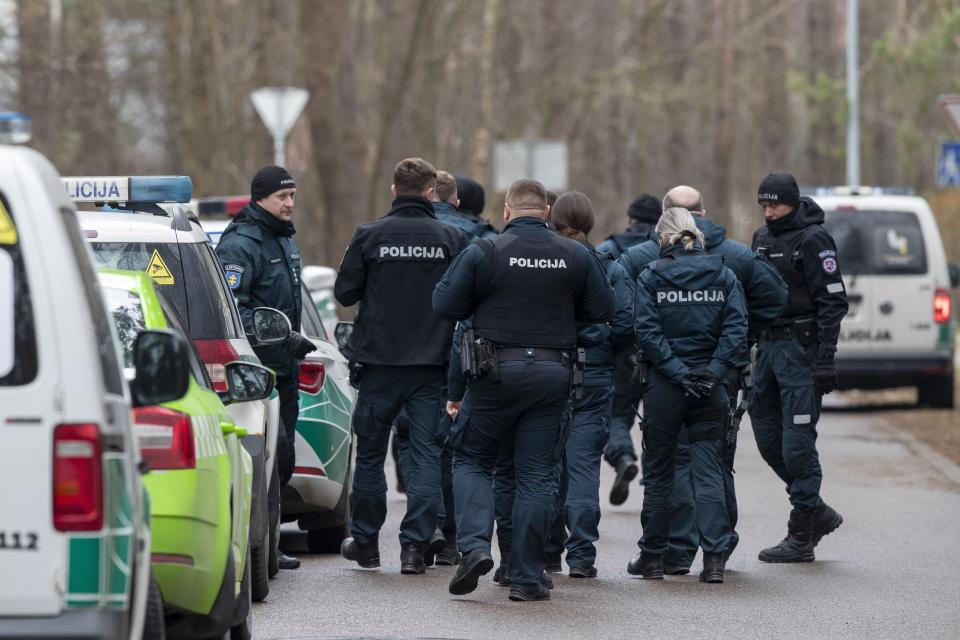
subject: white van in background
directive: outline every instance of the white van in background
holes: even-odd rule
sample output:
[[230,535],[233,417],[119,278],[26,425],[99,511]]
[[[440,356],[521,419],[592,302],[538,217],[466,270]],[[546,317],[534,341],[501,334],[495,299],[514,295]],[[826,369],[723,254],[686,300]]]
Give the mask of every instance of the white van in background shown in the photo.
[[826,213],[826,227],[834,238],[850,304],[849,312],[842,324],[836,360],[841,389],[878,389],[909,386],[917,386],[919,404],[932,407],[949,408],[954,407],[954,360],[956,317],[951,289],[958,285],[958,269],[947,262],[938,226],[926,200],[903,191],[865,187],[853,188],[836,187],[817,189],[810,194]]

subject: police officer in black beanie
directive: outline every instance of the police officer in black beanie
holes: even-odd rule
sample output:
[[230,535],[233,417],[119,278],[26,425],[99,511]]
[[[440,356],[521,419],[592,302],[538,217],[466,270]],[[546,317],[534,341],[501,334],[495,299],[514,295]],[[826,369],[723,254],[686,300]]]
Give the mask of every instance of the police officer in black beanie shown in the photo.
[[755,369],[753,397],[749,410],[756,441],[762,457],[785,483],[793,509],[789,516],[787,536],[778,544],[760,552],[759,559],[766,562],[811,562],[820,539],[840,526],[843,518],[820,498],[822,472],[816,446],[817,426],[823,396],[838,387],[834,360],[841,322],[849,307],[840,269],[835,241],[823,227],[824,212],[811,198],[801,196],[795,179],[790,173],[772,172],[764,178],[758,187],[758,201],[766,222],[753,236],[753,248],[776,268],[788,286],[788,301],[779,319],[760,335]]
[[[228,284],[234,294],[245,332],[253,334],[252,314],[255,307],[273,307],[287,315],[291,325],[291,334],[282,345],[253,347],[262,363],[275,371],[282,426],[278,433],[277,449],[280,484],[286,484],[292,476],[295,462],[294,441],[299,410],[299,396],[298,385],[299,361],[316,348],[309,339],[299,334],[301,317],[300,251],[293,238],[295,230],[292,220],[296,191],[296,182],[282,166],[266,166],[256,173],[251,184],[251,201],[226,228],[216,250],[223,267]],[[283,569],[297,569],[300,564],[299,560],[278,552],[279,566]],[[277,486],[271,500],[278,504]]]
[[649,239],[650,234],[660,217],[662,211],[661,202],[652,195],[644,193],[636,197],[628,207],[627,214],[631,222],[624,233],[612,234],[604,241],[597,246],[596,250],[601,253],[609,253],[615,260],[630,247]]

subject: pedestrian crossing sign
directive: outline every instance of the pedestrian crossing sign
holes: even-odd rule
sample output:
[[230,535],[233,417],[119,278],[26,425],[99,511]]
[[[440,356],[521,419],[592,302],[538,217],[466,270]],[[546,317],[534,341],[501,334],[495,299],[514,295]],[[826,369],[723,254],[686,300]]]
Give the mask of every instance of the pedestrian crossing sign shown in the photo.
[[170,285],[174,284],[174,278],[172,273],[164,262],[157,249],[154,249],[153,253],[147,267],[146,272],[154,281],[157,285]]

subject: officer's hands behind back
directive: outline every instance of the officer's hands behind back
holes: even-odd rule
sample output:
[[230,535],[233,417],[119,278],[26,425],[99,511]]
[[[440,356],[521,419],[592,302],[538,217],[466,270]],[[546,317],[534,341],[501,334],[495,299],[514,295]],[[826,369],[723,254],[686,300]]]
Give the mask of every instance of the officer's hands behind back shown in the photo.
[[689,370],[683,377],[681,383],[684,388],[686,395],[695,399],[702,399],[709,396],[718,382],[717,377],[704,366]]
[[317,349],[313,342],[299,333],[292,330],[288,337],[284,342],[283,345],[287,352],[298,359],[302,359],[308,354]]

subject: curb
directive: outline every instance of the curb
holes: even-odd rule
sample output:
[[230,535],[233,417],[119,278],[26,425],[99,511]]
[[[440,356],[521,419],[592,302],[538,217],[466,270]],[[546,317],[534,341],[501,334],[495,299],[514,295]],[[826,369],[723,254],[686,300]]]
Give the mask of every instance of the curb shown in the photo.
[[913,454],[925,461],[946,480],[960,489],[960,466],[922,441],[912,434],[898,430],[885,419],[882,426],[895,440],[899,442]]

